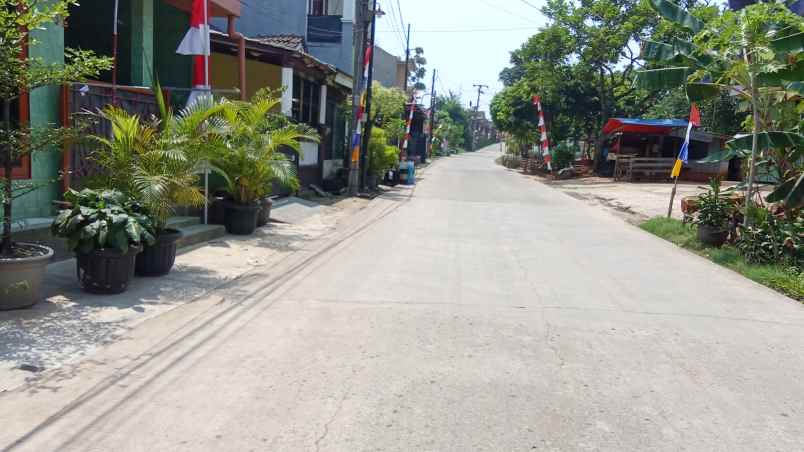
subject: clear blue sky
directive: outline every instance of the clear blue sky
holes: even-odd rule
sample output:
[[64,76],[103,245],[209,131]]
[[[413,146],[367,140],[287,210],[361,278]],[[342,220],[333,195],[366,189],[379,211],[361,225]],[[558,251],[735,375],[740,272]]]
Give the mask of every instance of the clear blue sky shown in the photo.
[[[379,4],[386,15],[378,21],[377,44],[389,52],[404,57],[404,45],[398,8],[405,23],[411,23],[412,29],[411,47],[423,47],[428,63],[427,85],[429,89],[432,68],[437,68],[440,81],[436,83],[436,91],[443,92],[447,89],[460,93],[466,105],[476,100],[476,92],[472,84],[483,84],[491,86],[486,95],[481,98],[481,109],[488,111],[488,106],[494,94],[503,87],[498,78],[499,72],[508,65],[511,51],[517,48],[541,27],[546,21],[539,11],[544,0],[379,0]],[[465,32],[462,30],[496,30]]]

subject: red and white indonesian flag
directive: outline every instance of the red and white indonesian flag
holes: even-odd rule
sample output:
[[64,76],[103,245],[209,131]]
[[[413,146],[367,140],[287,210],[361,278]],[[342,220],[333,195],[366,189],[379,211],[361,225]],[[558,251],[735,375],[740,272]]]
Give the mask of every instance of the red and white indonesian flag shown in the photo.
[[209,34],[210,30],[207,18],[207,9],[204,0],[193,0],[190,22],[190,29],[186,34],[179,46],[176,53],[184,55],[209,55]]
[[210,28],[208,22],[208,0],[193,0],[190,21],[190,28],[177,49],[176,53],[184,55],[191,55],[195,56],[193,60],[193,77],[192,84],[194,89],[187,104],[193,103],[200,96],[209,92],[210,86],[208,78],[208,58],[210,54]]

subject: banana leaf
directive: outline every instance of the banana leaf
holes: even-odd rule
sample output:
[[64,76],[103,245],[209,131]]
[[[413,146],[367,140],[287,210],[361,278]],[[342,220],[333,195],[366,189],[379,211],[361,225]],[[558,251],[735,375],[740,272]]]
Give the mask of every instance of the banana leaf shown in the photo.
[[770,47],[778,54],[790,54],[804,52],[804,32],[800,32],[792,35],[770,41]]
[[[773,149],[789,147],[804,147],[804,135],[792,132],[774,131],[768,131],[766,132],[760,132],[758,137],[759,149]],[[753,139],[752,134],[739,134],[733,139],[727,142],[727,147],[739,149],[752,149]]]
[[750,156],[751,152],[750,150],[734,148],[727,148],[717,152],[711,153],[704,158],[696,161],[698,163],[718,163],[723,161],[727,161],[736,158],[746,158]]
[[800,82],[794,82],[790,83],[785,86],[786,91],[797,94],[801,96],[804,96],[804,82],[798,81]]
[[800,61],[788,68],[774,72],[767,72],[759,73],[757,77],[757,84],[761,87],[770,87],[783,85],[786,82],[796,82],[804,80],[804,61]]
[[709,83],[688,83],[686,86],[686,92],[688,99],[692,102],[697,102],[717,97],[724,91],[728,89],[728,86],[724,85]]
[[636,87],[652,91],[659,90],[676,88],[685,84],[690,73],[690,68],[686,67],[673,67],[667,68],[637,71],[637,74],[634,83]]
[[804,174],[791,178],[777,186],[775,190],[765,198],[769,202],[775,202],[784,201],[786,208],[793,209],[797,209],[804,206]]
[[711,64],[713,60],[709,55],[703,54],[695,54],[695,48],[691,42],[675,38],[670,42],[661,42],[646,40],[642,48],[642,56],[646,61],[672,63],[678,65],[690,64],[699,68],[702,68]]
[[704,27],[704,23],[692,15],[677,4],[669,0],[650,0],[650,3],[654,10],[663,17],[690,30],[695,33],[700,32]]

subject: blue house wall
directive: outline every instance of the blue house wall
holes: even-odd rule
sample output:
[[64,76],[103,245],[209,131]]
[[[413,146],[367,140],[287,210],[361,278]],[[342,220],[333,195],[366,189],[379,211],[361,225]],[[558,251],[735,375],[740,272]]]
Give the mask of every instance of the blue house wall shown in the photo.
[[[236,22],[237,31],[249,37],[284,35],[295,35],[304,37],[310,54],[322,61],[336,67],[347,74],[352,75],[353,69],[353,23],[347,20],[342,21],[342,37],[339,43],[311,42],[308,36],[307,0],[269,0],[243,2],[241,16]],[[220,30],[225,30],[227,25],[224,19],[213,19],[212,26]]]

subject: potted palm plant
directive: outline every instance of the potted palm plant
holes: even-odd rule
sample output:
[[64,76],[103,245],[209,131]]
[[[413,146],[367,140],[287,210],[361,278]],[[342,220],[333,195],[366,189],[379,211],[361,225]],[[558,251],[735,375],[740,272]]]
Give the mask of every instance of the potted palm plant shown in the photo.
[[698,229],[697,233],[699,241],[709,246],[720,247],[726,242],[729,232],[728,225],[731,207],[728,201],[721,197],[721,182],[719,178],[713,178],[710,182],[710,186],[706,193],[701,194],[698,199],[698,208],[696,222]]
[[34,127],[16,119],[13,111],[27,98],[22,95],[39,87],[59,84],[96,76],[100,71],[112,67],[109,59],[95,57],[91,52],[66,50],[64,65],[49,65],[40,59],[27,56],[26,48],[38,45],[36,40],[30,37],[27,31],[56,25],[56,21],[67,18],[70,6],[76,4],[77,0],[57,0],[46,2],[35,0],[0,1],[0,93],[0,200],[2,204],[2,239],[0,243],[0,310],[21,308],[33,305],[40,299],[40,288],[46,266],[53,255],[53,249],[35,244],[16,242],[12,238],[13,200],[53,182],[36,183],[26,182],[19,183],[12,180],[15,164],[36,151],[50,151],[60,148],[66,141],[74,138],[75,133],[70,129],[47,126]]
[[196,102],[174,115],[165,105],[159,86],[155,90],[161,113],[161,119],[148,122],[119,108],[109,106],[100,115],[111,124],[112,137],[93,137],[101,145],[94,157],[105,170],[99,185],[117,189],[138,201],[153,223],[155,243],[145,245],[142,253],[137,256],[136,274],[142,276],[161,276],[170,272],[175,262],[178,241],[182,236],[181,232],[168,227],[168,220],[175,212],[177,206],[199,206],[204,204],[204,196],[199,187],[200,173],[217,146],[222,146],[222,132],[212,119],[222,111],[224,103],[217,103],[209,99]]
[[261,209],[260,201],[267,197],[274,182],[296,189],[299,188],[295,165],[281,150],[286,149],[300,153],[302,140],[318,141],[318,136],[309,127],[291,124],[283,124],[272,112],[279,104],[279,100],[268,96],[255,98],[252,102],[228,102],[222,112],[227,125],[226,148],[213,163],[226,174],[226,189],[231,198],[225,205],[225,225],[229,233],[239,235],[250,235],[256,230]]
[[142,251],[142,245],[154,243],[153,228],[149,218],[144,214],[142,207],[121,192],[113,190],[95,191],[88,188],[79,192],[72,190],[65,194],[65,200],[72,205],[70,209],[62,210],[52,224],[52,231],[55,236],[66,238],[70,249],[76,253],[78,280],[86,292],[101,294],[115,294],[124,292],[128,287],[134,275],[136,255]]

